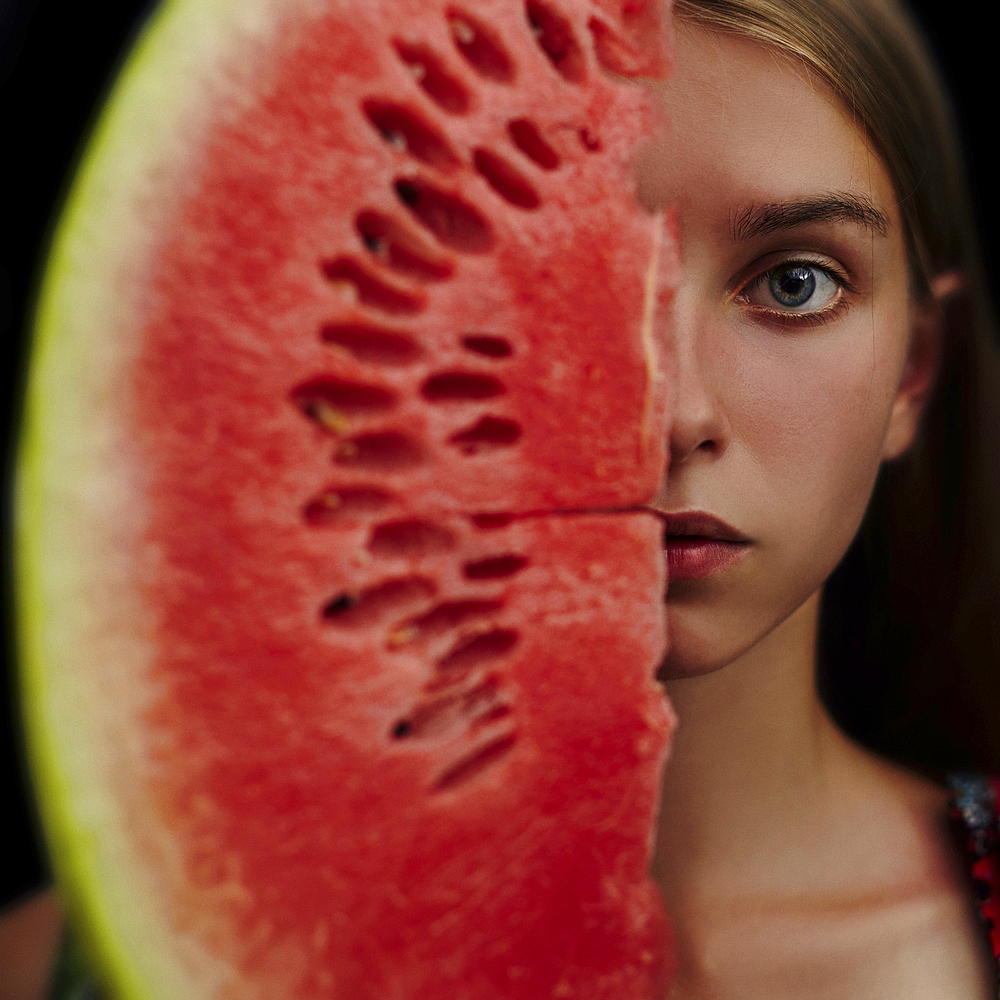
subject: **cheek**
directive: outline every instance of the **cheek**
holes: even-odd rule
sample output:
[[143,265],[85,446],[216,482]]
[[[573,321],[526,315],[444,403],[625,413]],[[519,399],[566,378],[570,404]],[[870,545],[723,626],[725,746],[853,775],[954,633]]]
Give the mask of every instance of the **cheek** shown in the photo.
[[743,437],[763,473],[771,497],[794,496],[799,504],[831,506],[833,511],[863,513],[879,467],[889,419],[902,368],[902,356],[896,345],[904,340],[903,333],[876,322],[874,338],[870,315],[832,336],[805,329],[768,344],[768,349],[752,351],[741,363],[741,391],[745,421]]

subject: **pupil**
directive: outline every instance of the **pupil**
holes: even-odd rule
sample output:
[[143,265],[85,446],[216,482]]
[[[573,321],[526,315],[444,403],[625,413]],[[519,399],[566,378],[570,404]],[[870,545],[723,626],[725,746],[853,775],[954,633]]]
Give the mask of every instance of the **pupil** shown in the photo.
[[779,303],[785,306],[792,307],[803,305],[810,299],[816,289],[816,278],[811,268],[805,267],[796,267],[777,272],[771,276],[769,284],[771,292]]

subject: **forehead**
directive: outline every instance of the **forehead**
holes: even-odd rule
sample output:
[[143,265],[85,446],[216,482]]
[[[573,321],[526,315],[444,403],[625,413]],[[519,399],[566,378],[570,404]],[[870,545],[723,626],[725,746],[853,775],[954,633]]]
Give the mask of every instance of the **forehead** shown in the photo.
[[674,74],[660,89],[667,123],[653,156],[640,175],[644,200],[655,205],[675,203],[717,212],[722,208],[737,216],[750,205],[814,197],[818,193],[844,193],[872,201],[893,224],[899,220],[894,191],[883,163],[827,84],[813,70],[789,56],[756,42],[682,23],[678,25]]

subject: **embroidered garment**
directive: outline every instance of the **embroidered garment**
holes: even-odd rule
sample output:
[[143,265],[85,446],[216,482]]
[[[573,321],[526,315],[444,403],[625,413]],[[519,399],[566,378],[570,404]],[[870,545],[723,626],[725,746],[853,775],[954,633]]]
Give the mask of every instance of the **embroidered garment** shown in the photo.
[[990,946],[1000,995],[1000,823],[998,819],[998,802],[1000,798],[1000,778],[968,773],[949,775],[948,783],[952,794],[950,813],[962,831],[966,853],[979,912]]

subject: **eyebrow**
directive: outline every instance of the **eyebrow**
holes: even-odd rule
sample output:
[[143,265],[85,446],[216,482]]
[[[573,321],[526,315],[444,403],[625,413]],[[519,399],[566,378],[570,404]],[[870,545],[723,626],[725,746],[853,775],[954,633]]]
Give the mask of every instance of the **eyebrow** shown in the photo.
[[881,236],[886,236],[890,219],[866,197],[848,193],[834,193],[781,202],[766,203],[761,205],[751,205],[732,221],[732,234],[735,241],[743,241],[765,234],[815,221],[847,221],[856,223]]

